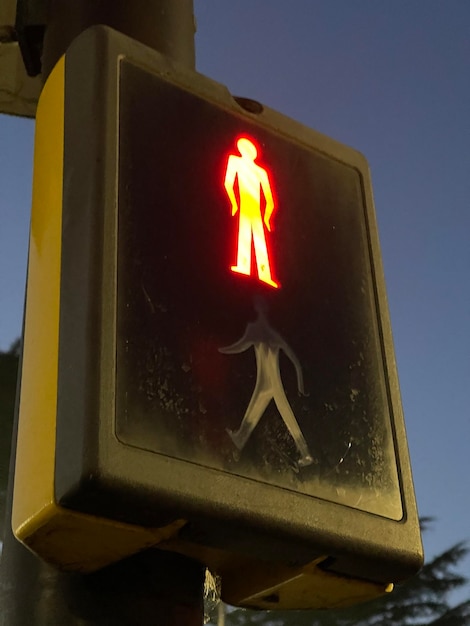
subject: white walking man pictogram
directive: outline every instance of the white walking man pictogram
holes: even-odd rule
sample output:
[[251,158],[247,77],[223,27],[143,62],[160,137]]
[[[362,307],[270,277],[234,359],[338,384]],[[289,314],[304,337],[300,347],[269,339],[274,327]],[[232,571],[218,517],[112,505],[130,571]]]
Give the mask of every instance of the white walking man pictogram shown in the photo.
[[[238,138],[237,145],[240,156],[232,154],[228,158],[224,183],[225,188],[230,200],[232,209],[232,217],[239,211],[239,220],[237,250],[237,264],[231,267],[232,271],[247,275],[251,275],[252,255],[252,246],[254,250],[259,279],[273,287],[278,288],[279,284],[273,279],[267,245],[265,227],[269,233],[272,229],[271,217],[275,208],[272,191],[267,171],[255,162],[258,152],[252,141],[246,137]],[[264,197],[264,213],[262,217],[262,201],[261,191]],[[238,202],[235,190],[236,179],[238,183]]]
[[257,368],[257,377],[254,391],[239,429],[235,432],[227,430],[236,447],[240,450],[244,447],[252,432],[261,418],[271,400],[273,400],[299,451],[301,456],[297,463],[300,467],[310,465],[313,461],[306,442],[285,393],[281,378],[279,362],[280,350],[284,352],[293,364],[296,370],[298,390],[300,394],[305,395],[302,370],[300,363],[294,352],[278,333],[268,323],[262,303],[258,301],[255,305],[258,316],[256,320],[248,324],[242,337],[232,345],[218,349],[221,353],[230,354],[240,353],[253,346],[255,351]]

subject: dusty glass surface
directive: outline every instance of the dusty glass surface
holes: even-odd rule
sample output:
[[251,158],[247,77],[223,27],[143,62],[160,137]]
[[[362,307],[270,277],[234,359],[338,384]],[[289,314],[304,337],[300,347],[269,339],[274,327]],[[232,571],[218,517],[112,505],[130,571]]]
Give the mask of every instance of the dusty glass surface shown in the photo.
[[[118,315],[116,435],[124,443],[395,519],[402,518],[402,506],[380,331],[361,175],[356,169],[309,148],[296,145],[250,121],[219,108],[128,63],[121,64],[118,265]],[[243,219],[249,219],[252,239],[245,251],[251,257],[249,275],[231,269],[240,265],[239,242]],[[250,138],[258,153],[249,165],[236,143],[241,137]],[[273,285],[263,278],[263,253],[254,231],[265,240]],[[227,183],[234,189],[234,206],[225,183],[230,155],[237,157],[236,176]],[[260,181],[266,171],[274,205],[268,229],[265,218],[268,192]],[[242,200],[243,190],[254,179],[256,203],[250,207]]]

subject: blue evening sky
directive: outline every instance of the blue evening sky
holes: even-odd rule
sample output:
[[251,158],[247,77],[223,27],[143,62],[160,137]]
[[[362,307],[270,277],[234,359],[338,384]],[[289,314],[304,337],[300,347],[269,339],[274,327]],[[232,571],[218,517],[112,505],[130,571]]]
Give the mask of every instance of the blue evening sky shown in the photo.
[[[423,537],[429,557],[459,540],[470,539],[470,280],[470,4],[469,0],[214,0],[194,0],[198,30],[196,41],[198,70],[227,85],[234,94],[253,98],[364,153],[370,164],[406,424],[420,515],[436,516],[435,526]],[[0,115],[0,349],[6,350],[20,332],[25,280],[34,122]]]

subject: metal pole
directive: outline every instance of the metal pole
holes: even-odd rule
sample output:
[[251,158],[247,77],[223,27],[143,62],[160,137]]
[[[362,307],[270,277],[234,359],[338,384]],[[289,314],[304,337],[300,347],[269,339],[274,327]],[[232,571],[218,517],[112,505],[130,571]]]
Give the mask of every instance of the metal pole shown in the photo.
[[[200,563],[179,555],[152,549],[128,558],[91,575],[81,575],[61,572],[43,562],[21,545],[11,534],[11,506],[16,436],[16,426],[13,440],[5,535],[2,557],[0,563],[0,626],[55,626],[65,624],[69,626],[117,626],[122,625],[151,626],[200,626],[203,622],[203,590],[205,569]],[[74,37],[93,24],[106,24],[158,50],[189,67],[194,69],[194,24],[192,0],[49,0],[42,63],[44,80]]]
[[49,0],[47,20],[42,59],[43,75],[45,80],[55,64],[71,42],[77,35],[88,27],[95,24],[105,24],[157,50],[192,69],[195,67],[195,53],[194,42],[195,24],[193,12],[193,0],[73,0]]
[[217,626],[225,626],[226,609],[224,603],[220,600],[218,607],[218,619]]

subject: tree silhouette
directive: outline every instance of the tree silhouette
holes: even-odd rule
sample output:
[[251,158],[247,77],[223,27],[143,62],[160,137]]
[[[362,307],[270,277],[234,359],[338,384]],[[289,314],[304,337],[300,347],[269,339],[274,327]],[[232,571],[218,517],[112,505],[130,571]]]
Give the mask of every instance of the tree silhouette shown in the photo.
[[8,478],[12,429],[15,401],[17,373],[18,368],[20,339],[13,343],[8,352],[0,352],[0,550],[3,533],[3,527],[5,512],[5,495]]

